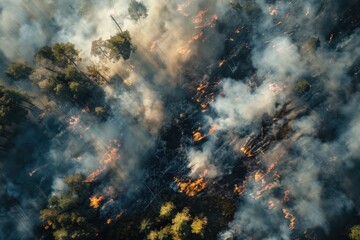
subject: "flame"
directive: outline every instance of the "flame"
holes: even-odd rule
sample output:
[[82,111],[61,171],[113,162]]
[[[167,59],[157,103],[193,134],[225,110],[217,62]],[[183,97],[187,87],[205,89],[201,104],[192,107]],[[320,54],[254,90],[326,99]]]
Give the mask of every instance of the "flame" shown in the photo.
[[187,17],[188,15],[189,17],[189,14],[184,12],[184,11],[190,4],[190,0],[185,1],[184,3],[180,4],[177,5],[177,11],[183,15]]
[[272,183],[267,184],[266,186],[261,189],[257,191],[255,197],[256,199],[262,196],[263,193],[273,188],[274,187],[274,183],[270,182]]
[[53,224],[52,221],[48,220],[44,225],[44,229],[47,229],[45,230],[49,229],[52,224]]
[[120,155],[118,153],[119,149],[114,147],[109,150],[109,151],[105,153],[104,159],[104,163],[108,165],[108,164],[113,163],[119,159],[120,159]]
[[94,172],[90,173],[86,179],[85,178],[84,182],[92,182],[105,170],[104,166],[103,168],[96,169]]
[[279,180],[281,177],[279,173],[277,172],[276,171],[273,175],[274,180]]
[[107,224],[111,224],[112,220],[113,219],[107,219],[106,222]]
[[268,208],[270,209],[274,209],[277,205],[279,203],[273,200],[269,200],[268,203]]
[[75,125],[79,123],[80,121],[80,116],[71,116],[71,117],[68,122],[69,122],[70,125]]
[[182,181],[177,178],[175,178],[175,182],[177,183],[180,190],[180,192],[184,192],[186,194],[191,197],[194,197],[206,187],[206,184],[203,177],[200,178],[196,180],[194,180]]
[[216,125],[212,125],[214,126],[211,126],[209,130],[208,135],[211,135],[215,133],[215,132],[218,128],[218,126]]
[[193,138],[195,142],[196,142],[200,141],[206,137],[206,135],[202,135],[201,133],[197,131],[198,132],[193,132]]
[[189,47],[181,47],[176,50],[177,52],[178,53],[185,56],[189,55],[191,53],[191,49],[190,51]]
[[203,22],[203,19],[205,15],[208,11],[208,9],[204,8],[206,9],[200,10],[199,10],[195,17],[194,17],[192,22],[195,24],[199,24]]
[[291,199],[289,199],[289,194],[290,192],[291,191],[288,190],[284,191],[284,193],[283,202],[287,202]]
[[282,211],[285,216],[286,217],[284,218],[289,220],[289,230],[294,230],[296,224],[296,220],[295,216],[290,213],[286,208],[283,208]]
[[220,67],[224,65],[226,61],[225,59],[221,61],[220,60],[219,67]]
[[105,198],[102,196],[94,196],[88,199],[90,199],[90,207],[93,207],[95,209],[99,208],[101,201]]
[[267,173],[273,172],[271,171],[274,170],[276,166],[276,163],[271,163],[267,170]]
[[257,182],[263,179],[264,177],[264,176],[261,171],[260,169],[259,172],[258,170],[255,174],[255,175],[254,179],[256,183]]
[[242,153],[246,155],[247,157],[251,157],[254,155],[251,153],[251,149],[245,147],[241,147],[241,149],[240,149]]
[[240,195],[241,195],[245,192],[246,188],[247,181],[246,183],[245,179],[241,185],[239,185],[235,184],[234,187],[234,192],[239,194]]
[[189,39],[188,44],[194,43],[193,42],[198,40],[202,37],[204,33],[202,29],[201,31],[200,31],[196,34],[192,36],[190,40]]

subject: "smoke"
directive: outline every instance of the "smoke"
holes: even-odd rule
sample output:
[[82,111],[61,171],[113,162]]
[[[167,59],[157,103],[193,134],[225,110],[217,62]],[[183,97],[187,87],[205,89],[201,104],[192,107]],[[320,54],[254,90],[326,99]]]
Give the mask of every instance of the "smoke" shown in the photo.
[[[104,216],[128,208],[142,189],[148,173],[143,166],[153,160],[164,147],[164,137],[175,122],[191,121],[191,134],[200,121],[204,140],[198,145],[188,141],[183,131],[178,136],[181,150],[174,149],[175,159],[188,167],[190,177],[197,178],[201,176],[214,181],[224,178],[235,172],[238,161],[244,161],[248,166],[246,191],[238,199],[237,210],[231,223],[219,235],[219,239],[290,239],[301,235],[305,230],[321,228],[320,234],[329,234],[333,223],[341,215],[359,209],[357,185],[353,183],[360,176],[354,171],[359,165],[360,129],[358,72],[360,33],[357,25],[344,18],[351,3],[343,4],[338,1],[239,1],[240,8],[233,10],[228,1],[164,1],[147,0],[148,16],[138,21],[129,18],[127,8],[130,1],[37,1],[4,1],[0,2],[0,53],[5,66],[16,59],[32,63],[34,54],[40,47],[60,42],[72,42],[80,51],[82,68],[92,63],[106,65],[111,69],[105,74],[110,83],[102,87],[111,113],[105,120],[99,121],[85,109],[70,103],[55,104],[34,87],[24,83],[12,83],[0,76],[1,81],[27,91],[34,97],[35,106],[42,110],[47,106],[53,109],[40,122],[24,125],[8,152],[0,154],[7,161],[1,162],[0,195],[3,200],[1,211],[11,220],[0,227],[3,239],[27,239],[33,237],[39,210],[43,208],[49,195],[62,193],[65,187],[63,179],[70,174],[84,173],[88,176],[97,171],[111,172],[115,175],[100,184],[95,191],[104,195],[109,188],[113,189],[101,211]],[[119,31],[110,14],[123,30],[129,30],[137,49],[128,61],[106,62],[90,54],[92,40],[107,39]],[[190,100],[188,89],[208,81],[213,95],[201,114]],[[310,89],[299,89],[299,81],[305,79]],[[343,21],[350,24],[346,29],[341,29]],[[35,185],[39,193],[31,190]],[[116,197],[121,190],[123,197]],[[295,227],[290,226],[294,217]]]

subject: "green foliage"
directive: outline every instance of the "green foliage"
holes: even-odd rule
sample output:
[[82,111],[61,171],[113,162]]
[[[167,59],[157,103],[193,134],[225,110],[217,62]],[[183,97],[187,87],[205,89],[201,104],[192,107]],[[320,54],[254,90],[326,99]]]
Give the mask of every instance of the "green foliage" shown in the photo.
[[239,2],[232,2],[234,1],[230,2],[231,7],[235,10],[239,11],[242,10],[242,7]]
[[69,176],[64,179],[64,183],[68,186],[70,191],[74,193],[78,192],[87,188],[88,187],[88,183],[85,183],[84,180],[86,179],[85,175],[81,174],[77,174],[75,175]]
[[3,86],[5,85],[0,85],[0,123],[1,129],[3,129],[7,126],[9,126],[14,123],[18,123],[25,119],[27,114],[27,110],[24,108],[23,104],[28,101],[27,97],[20,92],[16,90]]
[[197,234],[203,235],[203,232],[204,228],[207,224],[207,218],[205,217],[203,218],[195,217],[191,225],[191,229],[192,233]]
[[136,21],[140,20],[142,18],[146,18],[148,14],[147,13],[147,9],[145,5],[141,2],[139,2],[135,0],[131,0],[131,1],[129,5],[128,12],[131,18],[132,19]]
[[349,233],[349,238],[352,240],[360,240],[360,225],[356,225],[352,227],[351,226]]
[[84,183],[85,176],[81,174],[70,176],[64,179],[64,181],[68,188],[64,193],[58,196],[54,196],[49,199],[49,206],[40,212],[40,219],[50,226],[55,239],[91,239],[95,237],[98,232],[98,229],[96,224],[96,219],[93,218],[89,209],[90,208],[88,204],[85,205],[81,203],[86,202],[89,196],[88,187],[88,183]]
[[304,46],[305,51],[308,52],[314,52],[320,45],[320,43],[319,38],[316,37],[312,37],[308,39]]
[[55,86],[55,82],[53,80],[47,79],[45,79],[40,81],[39,80],[38,85],[41,91],[48,92],[53,90]]
[[174,210],[175,206],[172,202],[167,202],[163,204],[160,209],[160,217],[168,217],[171,213]]
[[75,45],[71,43],[56,43],[52,48],[54,58],[57,63],[60,67],[65,67],[69,65],[70,64],[76,65],[76,64],[80,59],[78,50],[75,49]]
[[35,55],[35,60],[38,64],[43,65],[47,63],[48,62],[52,63],[56,61],[52,48],[48,46],[44,46],[37,51]]
[[21,62],[12,62],[8,67],[8,68],[5,73],[6,76],[11,79],[16,80],[20,80],[28,78],[30,74],[31,74],[33,70],[31,66],[25,63]]
[[295,84],[294,89],[295,93],[299,94],[300,95],[304,94],[304,93],[309,91],[311,87],[310,83],[306,80],[304,79],[302,79],[298,81]]
[[133,52],[135,50],[133,45],[131,39],[130,35],[128,31],[124,31],[124,32],[119,33],[107,40],[108,42],[108,47],[110,50],[110,58],[113,59],[119,60],[121,56],[124,60],[125,60],[129,59],[132,51]]

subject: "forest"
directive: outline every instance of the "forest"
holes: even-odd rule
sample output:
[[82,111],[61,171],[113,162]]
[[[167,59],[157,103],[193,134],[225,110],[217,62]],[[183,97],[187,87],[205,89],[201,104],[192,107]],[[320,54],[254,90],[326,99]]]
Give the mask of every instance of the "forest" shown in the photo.
[[343,239],[360,240],[360,192],[358,187],[360,162],[360,17],[360,1],[308,0],[303,1],[281,0],[160,0],[44,1],[4,0],[0,5],[0,61],[0,230],[0,240],[42,240],[141,239],[158,240],[219,239],[288,240]]

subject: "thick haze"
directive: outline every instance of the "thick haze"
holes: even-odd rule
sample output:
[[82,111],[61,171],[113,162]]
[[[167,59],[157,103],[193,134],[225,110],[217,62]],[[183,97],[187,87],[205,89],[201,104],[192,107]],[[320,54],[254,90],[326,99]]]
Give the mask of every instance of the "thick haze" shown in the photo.
[[[199,121],[205,130],[214,126],[215,131],[200,145],[182,144],[184,156],[179,157],[188,168],[188,177],[197,178],[207,171],[205,177],[209,182],[220,180],[233,172],[234,163],[231,154],[238,162],[246,158],[241,149],[252,136],[263,136],[260,145],[269,144],[251,158],[245,178],[247,182],[246,189],[237,201],[237,211],[229,226],[218,234],[219,239],[292,239],[307,230],[318,229],[326,236],[335,222],[343,217],[360,211],[359,193],[360,139],[360,102],[359,83],[360,29],[356,22],[341,31],[339,20],[350,4],[334,0],[314,1],[239,1],[242,9],[233,10],[228,0],[189,0],[183,1],[143,0],[148,9],[148,17],[135,22],[128,15],[128,1],[105,0],[101,1],[1,0],[0,5],[0,58],[4,68],[12,61],[19,60],[32,63],[34,54],[40,47],[59,42],[72,42],[80,51],[83,66],[102,61],[90,54],[92,40],[107,39],[119,31],[110,14],[115,18],[123,30],[128,30],[137,48],[129,61],[108,62],[107,78],[115,83],[104,86],[105,98],[113,114],[104,122],[96,121],[86,111],[70,104],[55,107],[56,111],[45,118],[42,124],[49,131],[39,132],[37,124],[22,126],[22,131],[11,148],[0,157],[7,157],[0,164],[0,239],[30,239],[34,234],[34,227],[39,223],[38,212],[43,208],[48,196],[64,190],[63,177],[81,172],[87,175],[100,168],[115,172],[116,177],[100,185],[97,190],[101,195],[111,186],[115,200],[102,208],[103,214],[112,216],[110,205],[117,211],[128,207],[145,181],[146,171],[141,164],[149,160],[163,143],[161,137],[181,113],[187,114],[195,107],[188,102],[187,90],[189,85],[194,88],[214,72],[219,72],[219,86],[213,89],[216,96],[205,112],[197,115],[195,126]],[[50,102],[28,83],[12,83],[1,74],[0,81],[30,92],[37,107],[42,108]],[[309,91],[301,95],[295,93],[294,89],[299,79],[306,79],[311,86]],[[112,145],[118,148],[113,165],[104,165]],[[227,50],[228,41],[234,41],[234,51]],[[204,9],[208,9],[200,20],[195,17]],[[72,117],[79,118],[81,122],[71,125]],[[311,38],[319,40],[319,46],[312,45]],[[294,229],[290,227],[292,217],[296,218]],[[121,83],[122,72],[128,73],[126,79]],[[226,60],[225,65],[218,65],[222,58]],[[286,136],[278,137],[285,128]],[[123,192],[123,197],[116,197],[119,191]],[[214,14],[218,19],[212,22]]]

